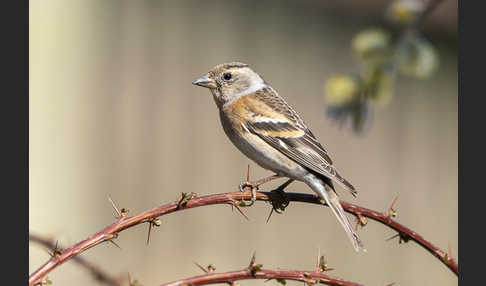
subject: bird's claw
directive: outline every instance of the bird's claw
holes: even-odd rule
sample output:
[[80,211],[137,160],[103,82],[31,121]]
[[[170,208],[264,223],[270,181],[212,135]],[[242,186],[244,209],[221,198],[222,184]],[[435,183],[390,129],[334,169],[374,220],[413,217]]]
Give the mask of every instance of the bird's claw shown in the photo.
[[252,183],[247,181],[248,182],[244,182],[239,185],[239,190],[242,192],[246,192],[246,188],[249,187],[251,191],[251,199],[249,204],[245,206],[252,206],[256,200],[256,190],[258,190],[258,185],[256,185]]
[[276,189],[271,191],[270,193],[271,199],[271,203],[274,211],[278,213],[282,213],[289,204],[290,202],[286,194],[283,190],[282,186],[281,186]]

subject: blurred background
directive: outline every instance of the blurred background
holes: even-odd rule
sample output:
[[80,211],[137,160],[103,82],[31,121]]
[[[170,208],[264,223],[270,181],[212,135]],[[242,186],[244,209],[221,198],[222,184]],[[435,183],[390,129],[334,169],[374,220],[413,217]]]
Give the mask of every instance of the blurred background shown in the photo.
[[[216,64],[231,61],[244,61],[260,74],[299,112],[334,160],[336,168],[360,190],[357,200],[338,188],[342,199],[369,208],[384,211],[397,195],[397,219],[444,250],[451,248],[453,257],[458,257],[457,156],[457,1],[443,0],[424,21],[422,36],[428,40],[439,63],[426,79],[395,74],[393,99],[385,105],[374,106],[367,118],[365,132],[356,132],[348,125],[341,126],[330,116],[326,83],[337,74],[361,73],[362,66],[352,47],[354,37],[368,27],[382,27],[390,1],[381,0],[367,1],[100,1],[30,0],[30,161],[29,228],[32,233],[59,240],[60,245],[67,246],[86,238],[114,221],[108,195],[121,207],[129,209],[131,215],[180,198],[181,192],[195,192],[200,195],[233,191],[245,178],[248,163],[254,179],[272,174],[250,161],[231,144],[221,128],[216,107],[208,90],[190,84]],[[271,206],[257,202],[253,207],[245,209],[249,222],[227,205],[198,208],[161,217],[162,225],[152,232],[150,244],[146,246],[147,224],[141,225],[122,232],[117,240],[121,250],[106,242],[81,254],[127,285],[127,273],[145,285],[156,285],[202,273],[193,263],[213,264],[218,272],[246,268],[253,251],[265,268],[314,270],[318,246],[334,270],[328,274],[369,285],[457,285],[457,277],[439,261],[413,242],[398,244],[398,238],[386,242],[395,232],[373,221],[358,231],[369,252],[355,253],[343,230],[327,207],[292,203],[281,216],[276,214],[265,224]],[[72,260],[47,275],[54,285],[97,285],[96,281]],[[29,249],[29,273],[33,272],[49,258],[45,248],[31,242]],[[293,183],[286,191],[312,193],[303,183]],[[263,280],[240,282],[244,285],[261,285]],[[267,191],[284,181],[279,180],[263,187]]]

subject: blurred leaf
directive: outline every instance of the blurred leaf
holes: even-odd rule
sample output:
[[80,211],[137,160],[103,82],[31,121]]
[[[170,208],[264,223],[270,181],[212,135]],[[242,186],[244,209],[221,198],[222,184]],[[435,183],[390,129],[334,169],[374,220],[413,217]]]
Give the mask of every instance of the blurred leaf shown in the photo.
[[361,62],[361,72],[357,75],[336,75],[327,80],[324,87],[325,97],[328,104],[327,114],[342,127],[350,122],[354,132],[361,133],[370,126],[369,117],[373,115],[371,104],[381,107],[388,105],[393,97],[395,89],[395,82],[397,74],[401,74],[423,79],[432,75],[438,67],[439,59],[435,49],[428,41],[420,36],[419,25],[424,12],[430,3],[420,0],[392,0],[386,11],[386,18],[394,24],[401,25],[391,30],[379,27],[373,27],[362,30],[354,36],[351,43],[352,49]]
[[324,86],[324,90],[325,98],[328,104],[334,106],[342,106],[350,103],[354,101],[357,97],[360,91],[360,82],[358,77],[350,75],[336,75],[329,78],[326,82]]
[[360,105],[356,107],[353,111],[352,116],[352,124],[353,130],[357,133],[361,133],[364,131],[365,123],[369,114],[369,106],[366,104],[360,104]]
[[397,55],[397,62],[399,71],[404,74],[410,76],[422,79],[429,77],[437,69],[439,61],[435,48],[424,38],[417,36],[412,38],[398,48]]
[[368,97],[374,101],[377,105],[382,107],[387,105],[391,100],[393,96],[394,92],[394,84],[395,80],[393,71],[392,67],[388,66],[381,66],[376,68],[372,71],[367,83],[366,88],[366,93]]
[[388,61],[390,57],[391,53],[390,46],[390,34],[385,30],[381,28],[369,28],[362,31],[355,35],[352,41],[352,49],[358,56],[362,60],[366,63],[374,65],[383,63]]
[[416,21],[421,14],[425,8],[425,4],[424,1],[410,0],[397,0],[392,3],[388,8],[385,15],[387,19],[394,23],[406,25]]
[[350,121],[353,131],[357,133],[362,133],[366,130],[371,126],[369,118],[371,115],[370,108],[365,100],[357,100],[352,103],[340,106],[328,106],[327,111],[327,115],[340,125],[342,127]]

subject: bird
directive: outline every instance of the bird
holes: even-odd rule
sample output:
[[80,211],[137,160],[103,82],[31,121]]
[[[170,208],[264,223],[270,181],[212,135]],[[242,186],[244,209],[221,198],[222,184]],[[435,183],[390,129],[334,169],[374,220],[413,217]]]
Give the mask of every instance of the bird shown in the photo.
[[353,195],[357,195],[356,188],[337,171],[328,153],[320,143],[295,110],[257,73],[250,68],[248,64],[240,62],[230,62],[216,65],[205,74],[191,83],[209,89],[218,108],[221,124],[225,133],[233,144],[245,155],[263,168],[275,172],[277,177],[284,177],[305,183],[317,194],[320,199],[325,201],[342,226],[356,251],[362,250],[366,251],[361,240],[354,230],[345,214],[334,186],[333,182],[338,184]]

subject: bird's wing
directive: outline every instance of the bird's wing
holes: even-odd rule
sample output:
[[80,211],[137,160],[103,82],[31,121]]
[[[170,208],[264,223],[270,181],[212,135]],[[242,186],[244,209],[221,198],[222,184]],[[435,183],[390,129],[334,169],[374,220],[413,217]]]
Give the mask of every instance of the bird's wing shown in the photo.
[[267,143],[274,148],[296,162],[309,169],[325,176],[340,184],[354,195],[356,195],[355,188],[345,179],[344,179],[332,165],[332,161],[327,152],[317,140],[310,130],[294,110],[271,88],[266,88],[253,94],[255,101],[249,100],[245,106],[251,117],[243,123],[250,132],[258,136]]

